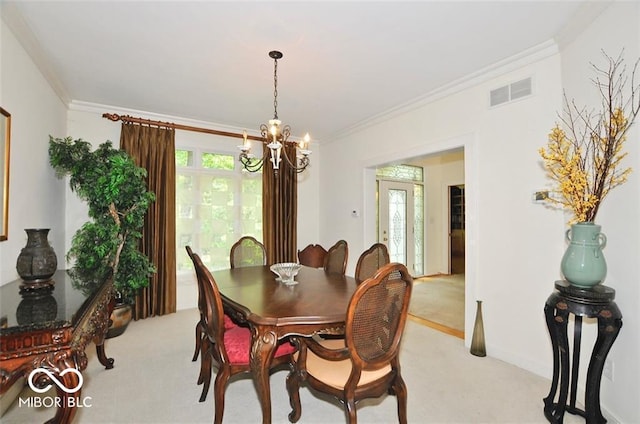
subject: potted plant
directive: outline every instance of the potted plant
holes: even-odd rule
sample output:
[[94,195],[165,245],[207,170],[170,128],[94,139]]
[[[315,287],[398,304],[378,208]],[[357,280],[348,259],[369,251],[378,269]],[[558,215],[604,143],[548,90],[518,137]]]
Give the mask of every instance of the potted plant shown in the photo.
[[147,286],[151,275],[155,272],[155,267],[139,249],[144,219],[150,205],[155,199],[154,193],[148,191],[145,180],[146,170],[136,165],[127,152],[114,148],[109,140],[92,152],[90,143],[81,139],[73,140],[69,137],[63,139],[50,137],[49,146],[50,163],[59,177],[68,176],[71,190],[88,203],[90,220],[82,225],[73,237],[70,249],[67,253],[66,259],[75,263],[69,272],[81,289],[90,290],[112,277],[116,294],[116,305],[131,305],[139,289]]
[[569,101],[565,93],[563,111],[559,116],[560,123],[556,123],[549,135],[547,146],[539,149],[545,170],[555,186],[551,196],[544,199],[554,205],[568,210],[572,213],[571,228],[565,232],[566,241],[570,243],[561,261],[561,269],[565,279],[579,288],[589,288],[601,283],[605,278],[607,269],[602,250],[606,244],[606,237],[601,231],[600,225],[595,224],[596,216],[603,201],[612,189],[625,183],[632,169],[622,163],[627,154],[624,148],[628,132],[640,112],[640,86],[635,79],[640,60],[636,61],[629,79],[621,54],[616,60],[603,52],[608,65],[605,69],[593,65],[596,75],[592,80],[600,94],[601,108],[595,111],[576,106],[575,101]]

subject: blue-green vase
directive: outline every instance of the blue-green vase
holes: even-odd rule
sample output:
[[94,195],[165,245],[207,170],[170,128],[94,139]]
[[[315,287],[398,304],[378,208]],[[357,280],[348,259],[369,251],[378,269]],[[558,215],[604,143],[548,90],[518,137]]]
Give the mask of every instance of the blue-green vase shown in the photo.
[[604,256],[602,250],[606,245],[606,236],[600,232],[602,226],[589,222],[580,222],[572,225],[570,229],[566,231],[565,236],[569,245],[563,256],[561,263],[561,271],[567,281],[573,285],[582,288],[589,288],[601,283],[606,276],[607,268]]

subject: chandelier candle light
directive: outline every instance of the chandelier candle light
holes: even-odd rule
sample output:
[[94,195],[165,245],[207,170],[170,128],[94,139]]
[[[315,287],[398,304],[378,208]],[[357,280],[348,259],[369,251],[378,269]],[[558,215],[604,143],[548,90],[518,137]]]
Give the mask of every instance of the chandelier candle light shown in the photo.
[[[283,57],[282,53],[278,51],[270,51],[269,55],[274,61],[274,118],[268,121],[268,125],[264,124],[260,125],[261,138],[252,138],[257,139],[263,143],[263,156],[258,159],[251,153],[251,145],[246,131],[243,132],[243,145],[237,147],[242,151],[239,156],[239,160],[247,171],[252,172],[258,172],[262,167],[268,155],[276,176],[283,160],[285,164],[293,169],[298,173],[304,171],[309,164],[309,155],[311,151],[307,149],[310,139],[308,132],[300,142],[288,140],[291,129],[289,125],[282,126],[282,122],[278,119],[277,106],[277,61]],[[288,144],[295,145],[297,154],[293,161],[288,156],[286,149],[282,148]]]

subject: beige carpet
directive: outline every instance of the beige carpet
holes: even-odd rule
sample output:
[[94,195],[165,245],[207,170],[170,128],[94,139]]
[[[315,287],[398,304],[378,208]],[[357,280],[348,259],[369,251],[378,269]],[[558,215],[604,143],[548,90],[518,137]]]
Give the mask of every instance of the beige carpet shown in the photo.
[[462,332],[464,331],[464,323],[465,279],[464,274],[457,274],[453,275],[447,275],[418,278],[414,280],[414,284],[409,312],[416,317],[439,324],[446,327]]
[[[213,421],[213,397],[211,391],[205,403],[198,403],[201,387],[196,385],[199,364],[191,361],[194,345],[194,326],[198,318],[197,309],[190,309],[166,316],[132,322],[124,334],[106,342],[106,353],[116,359],[113,370],[105,370],[98,362],[93,349],[89,349],[89,363],[84,375],[83,397],[89,397],[89,407],[80,408],[73,424],[205,424]],[[412,424],[545,424],[542,399],[549,392],[550,380],[487,356],[482,358],[471,355],[461,339],[444,334],[409,320],[403,340],[401,358],[402,370],[408,389],[408,421]],[[261,421],[259,402],[251,380],[233,378],[227,389],[224,424],[255,424]],[[342,406],[326,398],[313,395],[306,387],[301,390],[302,412],[300,424],[333,424],[346,422]],[[361,424],[387,424],[397,422],[395,397],[386,395],[378,400],[365,400],[358,404],[358,417]],[[277,372],[271,377],[273,424],[286,424],[290,409],[285,387],[286,372]],[[54,415],[53,409],[21,406],[16,402],[0,420],[4,424],[27,424],[43,422]],[[584,423],[583,418],[565,414],[564,424]],[[34,395],[25,390],[20,396],[24,399]]]

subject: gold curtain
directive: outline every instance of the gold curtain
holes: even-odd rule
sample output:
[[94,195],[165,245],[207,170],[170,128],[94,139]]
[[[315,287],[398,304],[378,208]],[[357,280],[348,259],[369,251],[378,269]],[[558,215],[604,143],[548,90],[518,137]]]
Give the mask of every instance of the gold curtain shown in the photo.
[[[266,159],[263,168],[263,240],[267,254],[267,261],[269,265],[281,262],[297,262],[297,173],[287,165],[284,158],[276,175],[270,160]],[[295,160],[296,156],[296,146],[290,143],[285,143],[286,154]]]
[[176,312],[176,247],[175,180],[176,176],[175,165],[175,129],[161,128],[123,122],[120,143],[120,148],[129,153],[137,165],[147,169],[147,188],[155,193],[156,199],[151,205],[145,220],[141,249],[156,266],[157,271],[150,279],[149,286],[141,291],[136,299],[134,320]]

